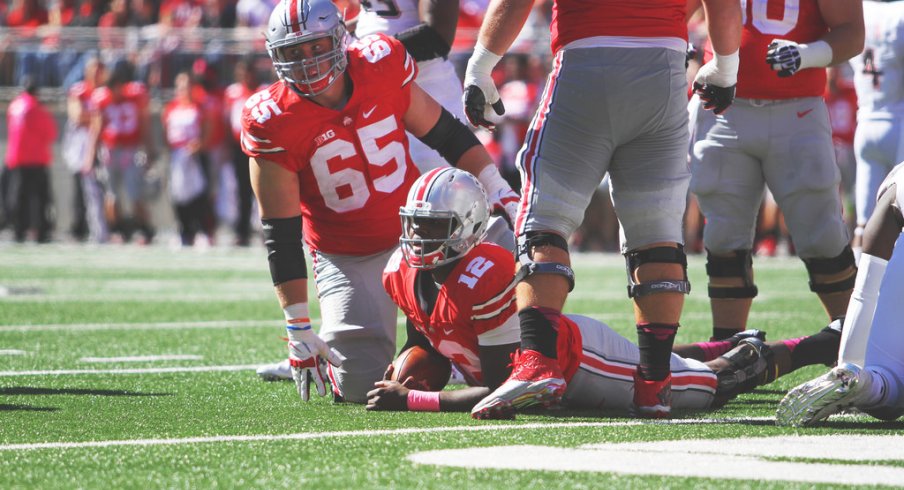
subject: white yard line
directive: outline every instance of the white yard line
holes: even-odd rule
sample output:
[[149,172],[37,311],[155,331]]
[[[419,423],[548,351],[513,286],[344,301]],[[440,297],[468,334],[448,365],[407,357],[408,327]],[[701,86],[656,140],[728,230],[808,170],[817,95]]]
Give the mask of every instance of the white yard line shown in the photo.
[[582,427],[613,427],[634,426],[648,424],[678,425],[727,423],[772,420],[772,418],[725,418],[721,419],[682,419],[659,421],[582,422],[568,423],[539,423],[421,428],[408,428],[379,430],[345,431],[311,433],[244,435],[197,437],[162,439],[113,440],[103,441],[71,442],[55,442],[12,444],[0,445],[0,451],[14,451],[44,449],[97,448],[120,446],[149,446],[195,444],[200,443],[244,442],[323,439],[328,438],[385,436],[455,432],[477,432]]
[[22,350],[14,349],[0,349],[0,356],[19,356],[27,354],[27,352]]
[[79,359],[79,362],[92,363],[108,363],[131,362],[144,362],[170,360],[203,360],[203,356],[197,355],[173,354],[165,354],[163,355],[129,356],[113,357],[84,357]]
[[60,375],[84,375],[107,374],[119,375],[140,374],[177,373],[192,372],[221,372],[251,370],[256,370],[262,363],[257,364],[235,365],[203,366],[149,368],[117,369],[96,369],[74,370],[44,370],[22,371],[0,371],[0,377],[37,376]]
[[258,320],[220,321],[170,322],[155,323],[151,322],[135,323],[87,323],[32,325],[18,325],[0,326],[0,333],[7,332],[69,331],[94,331],[117,330],[162,330],[185,329],[210,329],[233,328],[254,328],[271,327],[279,329],[282,325],[281,320],[272,318]]

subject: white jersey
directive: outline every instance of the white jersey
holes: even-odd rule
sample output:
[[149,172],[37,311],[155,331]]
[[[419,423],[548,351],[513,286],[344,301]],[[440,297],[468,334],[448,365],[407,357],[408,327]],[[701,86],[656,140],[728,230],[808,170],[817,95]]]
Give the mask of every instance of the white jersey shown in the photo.
[[864,1],[865,43],[864,52],[850,60],[854,73],[854,81],[859,103],[858,118],[867,118],[886,115],[904,113],[904,2],[887,3],[872,1]]
[[357,18],[357,24],[355,28],[355,35],[359,38],[376,33],[385,33],[389,35],[393,35],[404,30],[415,26],[421,23],[418,8],[418,0],[361,0],[361,10]]

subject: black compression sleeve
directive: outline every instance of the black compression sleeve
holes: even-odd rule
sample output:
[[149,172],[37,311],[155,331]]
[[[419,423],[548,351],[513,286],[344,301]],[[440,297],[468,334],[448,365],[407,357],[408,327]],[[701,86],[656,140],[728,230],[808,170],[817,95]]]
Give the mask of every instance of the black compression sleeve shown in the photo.
[[428,146],[434,149],[446,160],[452,165],[456,165],[461,156],[471,148],[481,144],[476,136],[459,120],[444,108],[442,108],[441,114],[437,122],[431,130],[419,139]]
[[296,279],[307,278],[307,271],[302,241],[302,220],[300,215],[289,218],[262,219],[263,233],[268,254],[268,259],[271,276],[274,285],[276,285]]

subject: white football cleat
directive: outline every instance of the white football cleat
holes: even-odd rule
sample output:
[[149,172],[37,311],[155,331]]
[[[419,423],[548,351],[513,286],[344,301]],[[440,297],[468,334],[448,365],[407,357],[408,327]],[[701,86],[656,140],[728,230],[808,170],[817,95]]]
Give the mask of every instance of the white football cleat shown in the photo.
[[293,378],[292,370],[288,358],[278,363],[264,365],[259,367],[256,372],[265,381],[275,381],[292,380]]
[[873,381],[871,373],[851,363],[843,363],[821,376],[798,386],[791,390],[782,400],[776,414],[776,425],[798,427],[811,426],[832,415],[857,404],[864,394],[869,393]]

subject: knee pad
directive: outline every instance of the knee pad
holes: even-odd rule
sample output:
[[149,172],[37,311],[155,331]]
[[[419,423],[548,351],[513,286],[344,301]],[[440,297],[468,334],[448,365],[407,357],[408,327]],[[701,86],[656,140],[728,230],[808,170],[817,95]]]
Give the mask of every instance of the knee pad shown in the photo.
[[[805,264],[810,278],[809,285],[811,291],[818,294],[839,292],[848,290],[853,288],[855,283],[857,271],[853,252],[850,246],[846,246],[838,256],[831,258],[824,258],[802,259]],[[848,272],[845,276],[832,282],[824,282],[824,280],[815,278],[815,274],[826,275],[839,274],[843,272]]]
[[569,265],[552,262],[534,262],[532,248],[543,246],[553,246],[568,251],[567,241],[559,234],[548,232],[529,232],[518,237],[517,252],[517,258],[521,266],[515,277],[515,282],[520,282],[529,277],[536,274],[556,274],[564,277],[569,284],[569,293],[573,290],[575,282],[573,269]]
[[753,298],[757,296],[758,290],[752,279],[752,252],[748,249],[733,250],[733,257],[717,257],[707,250],[707,260],[706,269],[708,277],[733,278],[742,278],[744,286],[734,287],[716,287],[709,285],[708,294],[711,299],[742,299]]
[[[630,251],[625,254],[628,283],[627,289],[629,298],[646,296],[651,294],[670,293],[678,293],[689,294],[691,289],[687,274],[687,258],[682,246],[676,247],[657,247],[635,251]],[[637,283],[634,279],[634,272],[642,265],[649,263],[660,263],[681,264],[683,271],[683,280],[660,280],[642,283]]]

